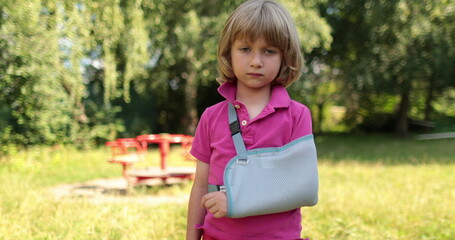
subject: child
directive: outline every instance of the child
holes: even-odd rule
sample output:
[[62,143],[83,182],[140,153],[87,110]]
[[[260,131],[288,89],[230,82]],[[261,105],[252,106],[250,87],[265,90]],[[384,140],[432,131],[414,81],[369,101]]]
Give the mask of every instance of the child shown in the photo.
[[298,138],[312,133],[311,118],[309,108],[295,101],[291,100],[285,88],[298,79],[300,75],[302,60],[296,29],[292,19],[287,11],[280,5],[272,1],[262,0],[250,0],[240,5],[227,20],[218,47],[218,61],[220,77],[218,80],[221,84],[218,91],[226,100],[206,109],[199,122],[192,147],[191,154],[198,159],[194,183],[191,193],[188,212],[187,239],[213,239],[226,240],[249,239],[300,239],[301,227],[301,214],[299,209],[279,213],[239,218],[226,218],[227,202],[225,192],[220,191],[208,193],[208,184],[223,185],[223,171],[228,161],[234,157],[236,153],[228,122],[228,103],[230,102],[235,106],[240,124],[242,136],[247,149],[282,146]]

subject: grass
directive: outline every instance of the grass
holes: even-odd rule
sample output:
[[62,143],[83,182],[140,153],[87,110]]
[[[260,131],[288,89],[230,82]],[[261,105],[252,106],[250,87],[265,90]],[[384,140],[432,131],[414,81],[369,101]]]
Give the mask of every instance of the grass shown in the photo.
[[422,140],[408,139],[404,140],[391,137],[387,135],[371,135],[359,136],[336,135],[334,136],[316,136],[319,157],[322,161],[335,162],[383,163],[389,165],[418,164],[451,164],[455,163],[455,149],[454,147],[455,139]]
[[[313,240],[332,240],[399,239],[446,240],[455,239],[455,147],[455,139],[423,141],[394,139],[386,136],[317,136],[320,182],[319,204],[311,208],[302,208],[302,237],[309,237]],[[97,178],[120,177],[120,166],[106,163],[109,153],[107,148],[83,152],[68,148],[55,149],[35,148],[0,160],[0,239],[184,239],[186,220],[186,203],[147,204],[139,201],[95,202],[88,198],[71,198],[57,199],[49,193],[49,187],[62,183],[80,182]],[[174,186],[149,189],[137,189],[129,198],[165,195],[186,198],[191,186],[191,181]],[[179,165],[193,164],[179,159],[179,149],[173,149],[172,161]],[[144,165],[156,164],[157,151],[152,151]]]

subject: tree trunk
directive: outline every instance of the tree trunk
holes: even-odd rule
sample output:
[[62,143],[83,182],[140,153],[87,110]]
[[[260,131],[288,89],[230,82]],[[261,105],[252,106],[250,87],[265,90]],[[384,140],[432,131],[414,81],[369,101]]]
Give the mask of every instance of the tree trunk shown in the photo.
[[186,134],[194,135],[198,120],[197,117],[197,103],[196,98],[197,92],[196,79],[196,75],[197,75],[196,71],[192,70],[188,76],[186,80],[185,91],[185,115],[182,122],[185,133]]
[[321,134],[322,132],[323,115],[324,107],[324,102],[321,102],[317,104],[318,114],[316,126],[316,132]]
[[410,94],[411,88],[410,84],[404,84],[402,90],[401,94],[401,98],[398,111],[397,114],[396,131],[396,135],[401,138],[405,138],[409,137],[410,134],[409,129],[408,114],[410,106]]
[[[189,68],[189,73],[186,77],[185,90],[184,88],[185,94],[185,105],[183,110],[185,113],[182,120],[182,124],[185,134],[193,135],[195,132],[198,120],[197,117],[197,103],[196,99],[197,93],[197,82],[196,84],[197,71],[195,70],[195,66],[189,65],[188,70]],[[195,51],[193,48],[189,48],[186,55],[188,62],[192,63],[194,60]]]
[[427,95],[425,100],[424,119],[426,121],[431,121],[431,114],[433,110],[431,103],[433,102],[434,96],[434,82],[435,80],[433,76],[430,78],[429,79],[429,85],[427,91]]

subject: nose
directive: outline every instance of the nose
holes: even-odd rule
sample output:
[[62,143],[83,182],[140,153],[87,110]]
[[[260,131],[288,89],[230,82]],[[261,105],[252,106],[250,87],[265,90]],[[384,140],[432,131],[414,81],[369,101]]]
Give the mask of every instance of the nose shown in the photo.
[[256,52],[254,52],[251,56],[250,65],[251,67],[258,68],[262,67],[263,65],[262,57],[260,53]]

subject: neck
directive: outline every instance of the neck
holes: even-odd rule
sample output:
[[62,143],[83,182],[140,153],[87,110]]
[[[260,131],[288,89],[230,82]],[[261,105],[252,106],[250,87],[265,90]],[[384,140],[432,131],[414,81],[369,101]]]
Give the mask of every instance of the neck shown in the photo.
[[271,86],[267,86],[267,87],[256,89],[246,89],[241,87],[237,87],[236,100],[237,100],[243,103],[246,107],[250,116],[250,119],[253,119],[262,112],[262,110],[266,107],[269,102],[271,93]]

